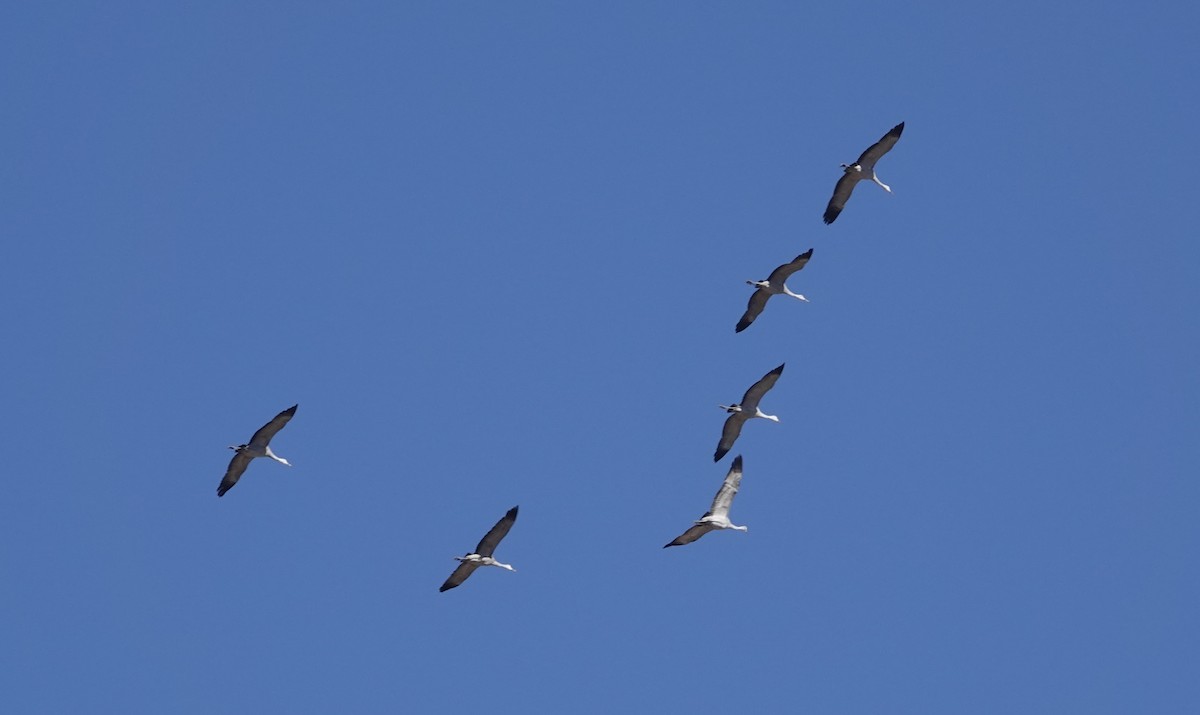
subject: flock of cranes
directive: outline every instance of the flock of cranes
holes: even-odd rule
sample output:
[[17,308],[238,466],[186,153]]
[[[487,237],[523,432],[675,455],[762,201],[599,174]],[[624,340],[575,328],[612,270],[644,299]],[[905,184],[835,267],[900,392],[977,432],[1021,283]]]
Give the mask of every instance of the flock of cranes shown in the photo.
[[[832,224],[843,210],[855,186],[862,180],[869,179],[891,194],[891,188],[879,180],[874,169],[876,162],[896,144],[904,128],[902,121],[861,154],[855,164],[841,164],[844,173],[837,183],[823,216],[824,224]],[[714,462],[720,461],[732,448],[748,420],[759,417],[779,423],[779,417],[762,412],[758,404],[781,377],[785,365],[781,364],[749,387],[738,404],[718,406],[728,413],[714,456]],[[217,489],[217,496],[221,497],[235,486],[254,458],[265,457],[291,467],[291,463],[271,451],[270,442],[295,414],[299,405],[294,405],[280,413],[253,434],[248,443],[230,447],[235,453]],[[663,548],[690,544],[711,531],[729,529],[746,532],[749,528],[733,524],[728,515],[734,498],[739,489],[743,472],[743,458],[737,455],[708,511],[690,527]],[[518,515],[518,507],[514,506],[493,526],[471,552],[454,558],[459,564],[438,590],[443,592],[461,585],[479,566],[493,566],[511,571],[516,568],[493,558],[494,551],[511,529]],[[763,310],[772,295],[786,295],[808,303],[807,298],[790,290],[785,283],[791,276],[805,267],[814,252],[810,249],[791,261],[778,267],[763,281],[745,281],[756,288],[734,330],[737,334],[749,327]]]

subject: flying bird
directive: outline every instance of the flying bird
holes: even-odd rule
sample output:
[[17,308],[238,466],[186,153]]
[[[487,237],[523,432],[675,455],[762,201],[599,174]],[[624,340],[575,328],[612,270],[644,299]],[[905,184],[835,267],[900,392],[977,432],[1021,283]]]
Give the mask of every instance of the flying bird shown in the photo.
[[732,524],[727,515],[734,497],[738,491],[742,477],[742,456],[738,455],[734,460],[730,469],[714,499],[709,510],[686,531],[663,548],[688,544],[693,542],[712,531],[726,529],[748,531],[748,527]]
[[891,194],[891,188],[879,180],[874,170],[875,163],[896,144],[904,128],[904,121],[893,128],[878,141],[862,153],[855,164],[842,164],[844,174],[837,183],[833,194],[824,213],[823,219],[825,224],[832,224],[843,209],[857,183],[868,178]]
[[254,433],[249,443],[230,447],[235,453],[217,490],[218,497],[222,496],[236,484],[252,460],[259,457],[268,457],[287,466],[291,466],[289,462],[273,453],[269,446],[271,440],[288,422],[296,412],[298,405],[293,406],[281,412],[265,425]]
[[511,565],[502,563],[492,558],[492,554],[499,543],[508,533],[517,517],[518,507],[514,505],[489,531],[478,544],[474,552],[467,554],[463,557],[454,557],[460,564],[439,589],[440,593],[461,585],[479,566],[494,566],[506,569],[510,571],[516,571]]
[[757,290],[750,297],[747,308],[736,327],[734,332],[740,332],[752,324],[765,307],[770,297],[774,295],[784,294],[805,302],[809,302],[805,296],[791,292],[786,286],[786,282],[789,277],[803,268],[812,256],[814,250],[810,249],[790,262],[779,266],[773,270],[767,279],[758,281],[746,281],[747,284],[756,286]]
[[730,450],[740,434],[743,424],[749,419],[759,417],[779,422],[779,417],[762,412],[758,407],[760,400],[775,384],[784,368],[782,364],[765,375],[747,390],[739,404],[718,406],[730,413],[724,424],[720,441],[714,455],[714,461],[718,461]]

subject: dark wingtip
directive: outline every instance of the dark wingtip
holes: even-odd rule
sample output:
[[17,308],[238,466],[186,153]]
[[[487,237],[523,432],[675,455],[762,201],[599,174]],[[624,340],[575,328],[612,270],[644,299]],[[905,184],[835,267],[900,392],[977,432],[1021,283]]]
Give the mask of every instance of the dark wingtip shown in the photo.
[[902,121],[891,130],[891,133],[894,133],[898,138],[902,133],[906,123]]
[[799,255],[797,259],[810,259],[812,256],[815,249],[811,248],[809,250]]
[[451,589],[456,587],[457,585],[458,584],[452,585],[448,585],[444,584],[439,588],[439,592],[444,592]]
[[727,453],[718,449],[714,455],[714,462],[717,462]]
[[823,216],[823,220],[826,225],[831,225],[836,219],[840,213],[840,210],[827,209]]
[[773,373],[780,374],[782,373],[785,367],[786,363],[783,363],[772,371]]
[[740,321],[735,328],[735,333],[740,333],[752,323],[745,321]]
[[733,461],[732,468],[738,470],[742,470],[742,466],[743,460],[742,455],[737,455]]
[[228,490],[227,488],[223,488],[219,486],[217,491],[217,495],[218,497],[222,497]]
[[674,541],[672,542],[667,544],[663,547],[664,549],[667,548],[677,545]]
[[519,505],[513,507],[507,512],[506,517],[515,519],[518,513]]

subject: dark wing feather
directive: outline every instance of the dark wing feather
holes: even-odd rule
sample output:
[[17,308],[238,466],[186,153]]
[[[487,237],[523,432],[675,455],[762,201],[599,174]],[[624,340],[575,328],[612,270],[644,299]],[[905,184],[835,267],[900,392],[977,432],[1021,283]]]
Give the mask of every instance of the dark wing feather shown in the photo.
[[217,491],[218,498],[222,496],[237,483],[252,459],[249,455],[240,451],[234,455],[220,484]]
[[511,528],[517,517],[518,507],[515,506],[506,513],[492,528],[479,543],[474,553],[484,556],[492,556],[495,549],[500,542],[507,534]]
[[714,455],[714,462],[718,461],[730,450],[740,434],[743,425],[747,418],[746,413],[742,412],[732,412],[724,423],[721,437],[717,448]]
[[249,445],[259,448],[265,447],[275,435],[278,432],[285,426],[295,413],[298,407],[298,404],[281,412],[254,434],[250,440]]
[[667,548],[673,546],[685,545],[695,541],[713,529],[714,528],[706,524],[695,524],[672,541],[662,548]]
[[798,256],[792,261],[776,268],[768,277],[768,281],[773,284],[781,284],[787,281],[790,276],[804,268],[811,257],[813,253],[813,249],[809,249],[808,251]]
[[748,389],[743,397],[740,405],[749,415],[753,415],[761,399],[775,384],[784,369],[784,364],[782,364],[768,373]]
[[480,565],[476,562],[463,561],[439,588],[439,592],[443,592],[461,585]]
[[823,218],[825,224],[832,224],[843,209],[855,186],[862,177],[858,172],[846,172],[837,183],[833,194],[824,213]]
[[874,164],[895,145],[901,135],[904,128],[904,121],[894,127],[877,142],[863,152],[856,163],[863,167],[864,172],[869,173]]
[[769,292],[761,288],[757,288],[749,299],[747,309],[739,321],[734,332],[740,332],[752,324],[765,307],[771,295]]

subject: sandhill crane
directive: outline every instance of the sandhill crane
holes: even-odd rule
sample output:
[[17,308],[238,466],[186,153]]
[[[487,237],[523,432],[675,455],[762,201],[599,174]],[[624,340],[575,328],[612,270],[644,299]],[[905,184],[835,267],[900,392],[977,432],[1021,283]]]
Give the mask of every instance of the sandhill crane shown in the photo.
[[779,417],[762,412],[758,407],[760,400],[774,385],[784,369],[784,363],[765,375],[747,390],[739,404],[718,406],[730,413],[724,424],[722,435],[714,456],[714,461],[718,461],[729,451],[740,434],[743,424],[749,419],[759,417],[779,422]]
[[752,324],[765,307],[770,297],[774,295],[783,294],[805,302],[809,302],[805,296],[790,291],[786,285],[786,281],[790,276],[803,268],[812,256],[814,250],[810,249],[790,262],[779,266],[773,270],[767,279],[759,281],[746,281],[747,284],[756,286],[757,290],[750,297],[746,311],[737,324],[734,332],[740,332]]
[[478,544],[474,552],[467,554],[463,557],[454,557],[460,564],[439,589],[440,593],[456,587],[462,583],[480,566],[494,566],[506,569],[510,571],[516,571],[511,565],[502,563],[491,557],[497,546],[510,530],[517,517],[518,507],[514,505],[489,531]]
[[896,144],[904,128],[904,121],[893,128],[878,141],[862,153],[855,164],[842,164],[844,174],[837,183],[833,194],[824,213],[823,219],[825,224],[832,224],[837,218],[858,182],[868,178],[891,194],[891,188],[879,180],[874,170],[875,163]]
[[236,484],[252,460],[261,457],[268,457],[287,466],[292,466],[289,462],[273,453],[269,446],[271,440],[288,422],[297,410],[298,404],[281,412],[265,425],[254,433],[249,443],[230,447],[235,453],[217,490],[218,497],[222,496]]
[[709,510],[686,531],[662,548],[690,544],[711,531],[725,529],[748,531],[748,527],[732,524],[727,516],[734,497],[738,491],[742,477],[742,456],[738,455],[734,460],[730,469],[714,499]]

